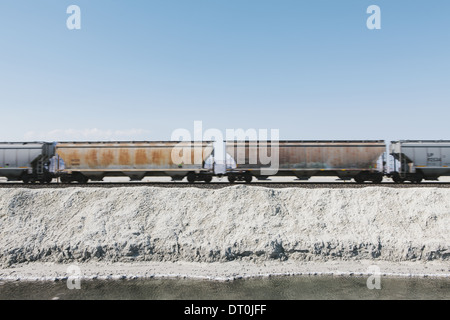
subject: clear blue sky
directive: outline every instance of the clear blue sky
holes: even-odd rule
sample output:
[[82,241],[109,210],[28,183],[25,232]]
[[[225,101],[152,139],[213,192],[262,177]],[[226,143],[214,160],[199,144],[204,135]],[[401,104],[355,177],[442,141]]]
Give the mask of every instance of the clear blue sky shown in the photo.
[[[450,1],[362,0],[131,0],[70,0],[1,0],[0,5],[0,141],[45,140],[95,140],[101,138],[123,140],[166,140],[177,127],[193,130],[193,121],[202,120],[204,128],[280,129],[280,139],[450,139]],[[81,8],[81,30],[68,30],[66,8],[73,3]],[[373,3],[381,8],[381,30],[368,30],[366,8]]]

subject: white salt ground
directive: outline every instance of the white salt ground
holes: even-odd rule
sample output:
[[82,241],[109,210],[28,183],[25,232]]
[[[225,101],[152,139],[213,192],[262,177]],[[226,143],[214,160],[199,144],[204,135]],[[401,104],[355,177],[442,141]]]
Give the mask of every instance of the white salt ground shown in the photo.
[[305,189],[301,188],[275,189],[246,186],[235,186],[216,190],[189,188],[163,188],[145,187],[105,189],[101,188],[31,189],[0,189],[0,279],[54,279],[66,277],[68,265],[77,264],[85,278],[176,277],[187,277],[224,280],[245,277],[285,274],[367,274],[371,265],[378,266],[382,274],[397,276],[437,276],[448,277],[450,273],[450,190],[443,188],[415,188],[401,189],[378,187],[355,189]]
[[[384,277],[450,278],[450,269],[448,264],[436,262],[419,263],[415,262],[401,262],[367,261],[338,261],[316,262],[277,262],[271,261],[259,264],[237,261],[223,263],[217,262],[210,263],[198,262],[136,262],[120,263],[95,262],[68,264],[34,262],[3,269],[0,269],[0,281],[51,281],[68,279],[69,277],[87,280],[109,280],[163,278],[183,278],[220,281],[230,281],[238,279],[259,278],[275,276],[321,276],[325,275],[332,276],[361,276],[365,277],[377,274]],[[73,269],[74,265],[79,269]]]

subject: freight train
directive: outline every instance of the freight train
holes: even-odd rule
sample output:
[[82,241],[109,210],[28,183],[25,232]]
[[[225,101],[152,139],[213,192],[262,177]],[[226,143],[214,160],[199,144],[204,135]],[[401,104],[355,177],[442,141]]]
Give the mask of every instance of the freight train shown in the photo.
[[209,141],[175,142],[177,141],[117,142],[9,142],[0,143],[0,176],[10,181],[21,181],[25,183],[78,183],[83,184],[89,181],[101,181],[106,177],[129,177],[130,181],[139,181],[146,177],[170,177],[174,181],[180,181],[184,179],[191,183],[198,181],[210,183],[214,176],[226,176],[229,182],[242,181],[249,183],[255,178],[263,181],[272,176],[291,176],[303,181],[318,176],[333,176],[343,180],[352,180],[358,183],[381,183],[384,177],[390,177],[396,183],[419,183],[424,180],[437,180],[442,176],[450,176],[450,140],[410,140],[392,141],[388,147],[384,140],[312,141],[287,140],[274,142],[248,141],[225,141],[220,143]]

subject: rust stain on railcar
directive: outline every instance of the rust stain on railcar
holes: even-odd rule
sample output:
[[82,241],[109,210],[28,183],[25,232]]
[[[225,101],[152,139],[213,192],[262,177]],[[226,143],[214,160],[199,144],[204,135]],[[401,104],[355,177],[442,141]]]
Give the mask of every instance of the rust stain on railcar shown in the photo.
[[66,167],[71,168],[69,167],[79,166],[81,162],[81,157],[78,151],[76,150],[74,150],[70,152],[60,152],[60,157],[63,158],[64,161],[66,165]]
[[[349,142],[345,141],[334,142],[330,141],[320,142],[316,141],[312,142],[302,141],[279,141],[279,167],[287,169],[290,168],[311,168],[330,169],[353,168],[373,168],[378,158],[385,150],[385,144],[380,142],[371,142],[361,141]],[[243,166],[252,167],[252,163],[249,162],[249,156],[253,151],[255,144],[246,142],[233,142],[229,141],[227,144],[227,152],[233,156],[238,165]],[[271,142],[269,142],[267,146],[270,151]],[[262,166],[259,160],[257,165]],[[245,155],[245,161],[241,155]],[[261,159],[258,153],[258,160]]]
[[195,164],[196,159],[195,155],[197,154],[195,152],[196,150],[194,146],[192,151],[191,149],[191,155],[190,153],[191,157],[190,164]]
[[119,165],[130,165],[130,156],[129,149],[127,148],[121,148],[119,151]]
[[145,149],[137,149],[135,155],[135,163],[138,167],[140,165],[144,165],[148,164],[148,160],[147,153]]
[[383,152],[383,148],[376,148],[367,146],[347,145],[334,145],[330,144],[325,146],[304,146],[300,145],[293,147],[281,146],[279,159],[280,167],[288,167],[292,166],[296,167],[317,168],[329,169],[338,168],[349,168],[361,166],[364,167],[371,166],[372,162],[377,160],[378,156]]
[[[129,143],[122,142],[118,143],[74,143],[58,144],[57,151],[66,164],[66,170],[71,168],[79,170],[82,169],[90,170],[99,169],[105,171],[122,168],[143,169],[150,170],[164,168],[171,169],[175,165],[172,159],[172,152],[174,147],[180,144],[172,142]],[[195,151],[190,142],[182,144],[180,149],[186,153],[188,152],[186,161],[192,161],[189,165],[193,165],[200,166],[201,164],[195,164]],[[212,146],[203,144],[198,144],[197,155],[202,156],[203,160],[212,153]]]
[[154,165],[160,165],[164,163],[163,159],[167,158],[163,156],[163,153],[161,149],[151,149],[150,152],[150,163]]
[[86,155],[86,161],[89,167],[96,167],[98,164],[98,151],[95,149],[91,149],[93,150],[89,150]]
[[149,150],[149,155],[148,153],[149,158],[149,162],[150,164],[159,165],[160,161],[161,154],[159,150],[153,148]]
[[[100,165],[103,167],[105,167],[109,166],[114,163],[114,154],[113,150],[109,149],[106,149],[101,151],[101,158]],[[97,150],[98,152],[98,149]]]

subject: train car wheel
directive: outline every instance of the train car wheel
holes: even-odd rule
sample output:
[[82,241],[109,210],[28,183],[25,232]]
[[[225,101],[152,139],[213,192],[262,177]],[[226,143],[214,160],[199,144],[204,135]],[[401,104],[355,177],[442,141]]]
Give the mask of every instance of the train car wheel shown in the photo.
[[228,180],[230,183],[234,183],[236,180],[236,175],[232,174],[229,174],[228,176]]
[[394,174],[392,177],[392,181],[393,179],[394,183],[399,184],[404,183],[405,180],[401,178],[398,174]]
[[47,172],[48,173],[45,173],[42,179],[42,183],[50,184],[52,182],[53,178],[52,174],[51,174]]
[[65,175],[62,175],[60,178],[61,183],[66,184],[70,183],[73,181],[70,179],[71,178]]
[[194,183],[196,180],[196,176],[195,174],[191,172],[191,174],[190,172],[187,176],[187,179],[189,183]]
[[89,178],[88,178],[82,174],[81,173],[77,175],[76,180],[78,183],[82,184],[86,184],[89,180]]
[[359,174],[354,177],[355,182],[359,184],[363,184],[365,181],[365,177],[362,175]]
[[383,176],[381,175],[377,175],[372,181],[374,182],[372,183],[379,184],[383,181]]
[[416,173],[411,181],[412,182],[416,184],[418,184],[422,182],[423,178],[423,174],[419,173]]

